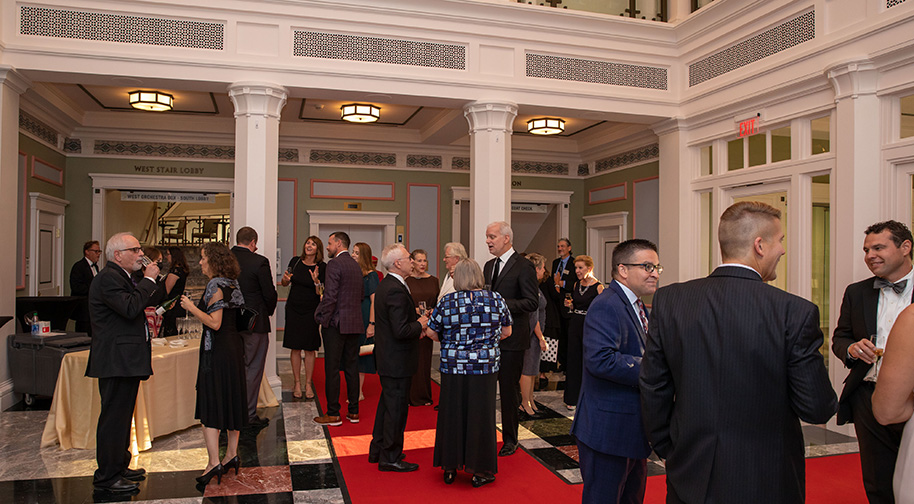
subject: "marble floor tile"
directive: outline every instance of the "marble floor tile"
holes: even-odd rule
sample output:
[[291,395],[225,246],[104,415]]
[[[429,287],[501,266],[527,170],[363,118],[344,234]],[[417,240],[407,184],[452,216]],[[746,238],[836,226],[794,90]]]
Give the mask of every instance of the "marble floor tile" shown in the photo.
[[293,465],[290,468],[291,472],[292,488],[296,491],[300,491],[322,489],[339,488],[339,481],[337,477],[336,469],[333,463],[325,463],[321,464],[315,464]]
[[564,469],[556,472],[562,476],[565,480],[572,484],[579,484],[583,482],[582,475],[581,477],[580,469]]
[[316,439],[314,440],[290,441],[287,442],[288,459],[290,464],[315,463],[323,463],[331,460],[331,454],[328,442],[324,439]]
[[237,477],[233,472],[223,476],[220,485],[214,479],[206,488],[205,497],[248,495],[257,494],[270,494],[280,492],[292,492],[292,487],[289,466],[253,467],[242,467]]
[[578,449],[576,445],[568,445],[566,446],[556,446],[557,449],[566,455],[570,458],[579,463],[579,456]]
[[305,491],[299,491],[293,492],[294,500],[294,504],[343,504],[346,502],[340,489],[325,489]]

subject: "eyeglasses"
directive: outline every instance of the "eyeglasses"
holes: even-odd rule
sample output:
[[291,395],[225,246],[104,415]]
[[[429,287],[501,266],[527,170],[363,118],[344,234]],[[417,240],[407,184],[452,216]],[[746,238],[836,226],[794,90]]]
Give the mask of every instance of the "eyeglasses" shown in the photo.
[[656,270],[658,274],[662,274],[663,268],[660,264],[655,264],[646,262],[644,263],[633,264],[627,263],[620,263],[623,265],[631,267],[642,267],[648,274],[652,273]]
[[86,251],[90,252],[95,253],[101,253],[101,250],[99,249],[89,249]]
[[142,247],[133,247],[129,248],[123,249],[118,250],[122,252],[127,251],[131,251],[135,253],[138,253],[142,251]]

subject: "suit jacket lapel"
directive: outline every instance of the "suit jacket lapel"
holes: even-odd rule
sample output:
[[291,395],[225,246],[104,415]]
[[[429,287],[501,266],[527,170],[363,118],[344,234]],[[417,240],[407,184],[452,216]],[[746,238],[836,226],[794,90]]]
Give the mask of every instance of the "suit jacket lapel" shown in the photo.
[[[863,297],[863,310],[865,327],[868,335],[876,334],[877,328],[877,319],[879,294],[879,290],[874,288],[869,288],[864,290]],[[875,281],[875,276],[871,281]]]
[[622,301],[627,307],[627,312],[630,319],[637,329],[641,340],[642,348],[645,342],[645,336],[644,329],[640,320],[639,314],[635,310],[626,293],[619,283],[614,280],[609,283],[609,285],[617,294]]
[[[500,284],[506,273],[507,273],[520,257],[516,250],[507,261],[503,268],[500,269],[496,284],[493,284],[492,288],[495,289],[498,284]],[[493,273],[494,271],[494,263],[493,265]]]

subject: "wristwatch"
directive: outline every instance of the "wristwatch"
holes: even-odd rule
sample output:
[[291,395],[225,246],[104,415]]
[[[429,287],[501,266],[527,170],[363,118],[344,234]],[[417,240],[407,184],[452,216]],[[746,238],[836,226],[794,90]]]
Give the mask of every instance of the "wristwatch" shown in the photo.
[[375,325],[375,322],[371,322],[370,320],[369,325],[373,325],[371,326]]

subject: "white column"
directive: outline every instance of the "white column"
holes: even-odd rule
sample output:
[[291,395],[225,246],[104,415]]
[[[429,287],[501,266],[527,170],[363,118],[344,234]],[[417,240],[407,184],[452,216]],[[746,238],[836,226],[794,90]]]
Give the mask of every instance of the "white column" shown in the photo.
[[464,112],[469,124],[471,148],[470,211],[470,242],[468,246],[468,255],[482,264],[490,258],[485,242],[485,228],[490,222],[503,220],[510,223],[511,165],[511,143],[513,128],[513,122],[517,114],[517,105],[507,102],[475,102],[464,107]]
[[[831,122],[834,132],[831,136],[831,148],[837,157],[834,172],[830,181],[832,188],[832,243],[830,261],[832,278],[830,298],[832,303],[830,327],[835,327],[844,290],[849,284],[872,276],[863,259],[862,248],[865,228],[876,222],[902,216],[892,215],[888,198],[882,197],[892,191],[892,178],[880,160],[881,126],[879,100],[876,94],[878,75],[872,64],[865,60],[843,64],[828,70],[827,74],[835,89],[836,109]],[[833,357],[830,369],[832,382],[839,391],[847,371]]]
[[659,214],[661,218],[659,224],[659,256],[664,269],[661,279],[662,286],[697,277],[697,272],[700,231],[700,209],[693,203],[696,199],[690,188],[692,170],[688,163],[688,149],[685,132],[681,128],[678,119],[671,119],[654,126],[654,130],[659,139]]
[[691,14],[691,0],[668,0],[668,18],[667,22],[675,22],[683,20]]
[[[270,260],[274,276],[277,270],[277,208],[279,124],[281,111],[287,100],[287,91],[283,86],[267,83],[242,82],[229,85],[228,91],[234,105],[236,122],[234,192],[231,222],[233,232],[245,226],[253,227],[258,233],[258,252]],[[265,369],[265,374],[277,397],[281,397],[281,382],[276,373],[275,331],[271,334]],[[270,322],[275,330],[275,315]]]
[[[19,110],[20,96],[32,84],[9,66],[0,65],[0,215],[4,216],[0,221],[0,235],[7,239],[0,241],[0,257],[6,258],[0,265],[0,315],[14,316],[17,280],[16,248],[21,238],[17,234],[17,196],[19,184],[18,156],[19,146]],[[3,343],[0,347],[0,406],[4,409],[13,404],[12,383],[8,364],[7,345]],[[15,322],[11,321],[5,325],[0,332],[5,343],[7,335],[15,332]]]

